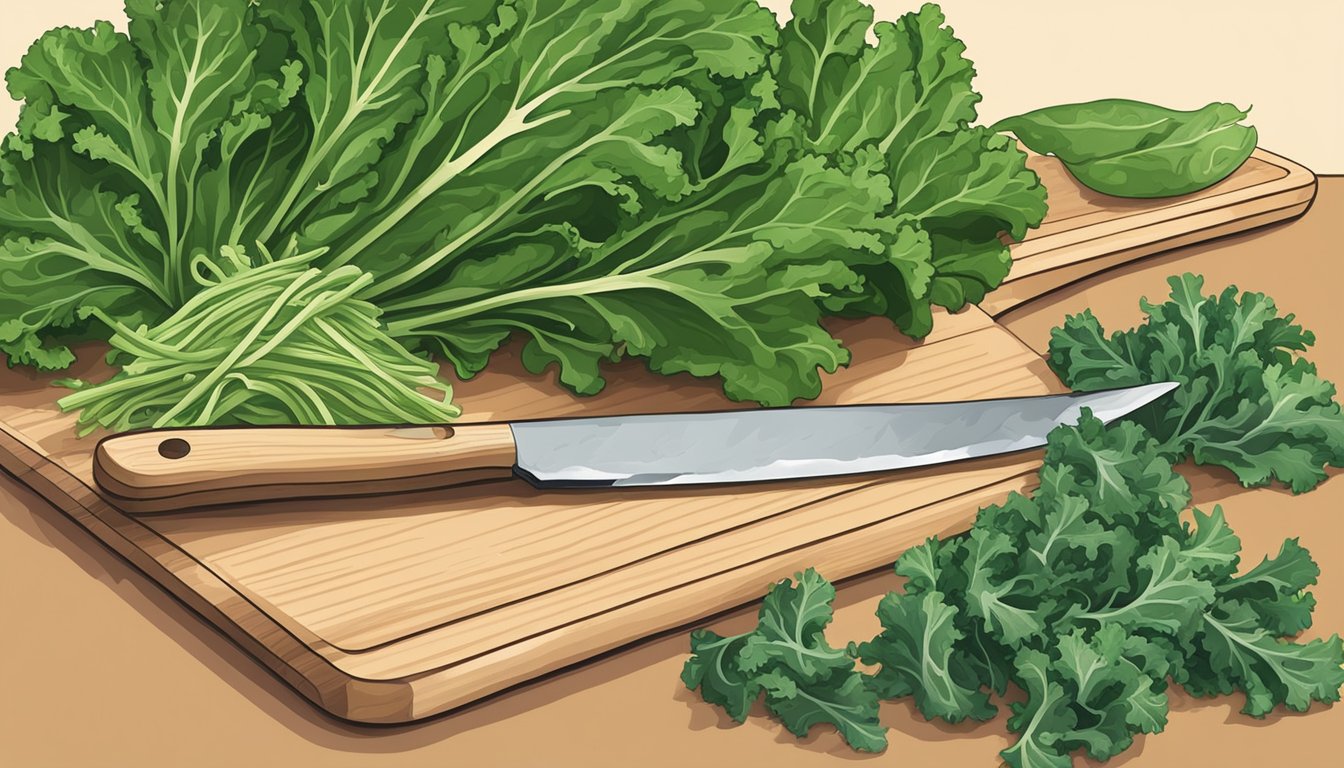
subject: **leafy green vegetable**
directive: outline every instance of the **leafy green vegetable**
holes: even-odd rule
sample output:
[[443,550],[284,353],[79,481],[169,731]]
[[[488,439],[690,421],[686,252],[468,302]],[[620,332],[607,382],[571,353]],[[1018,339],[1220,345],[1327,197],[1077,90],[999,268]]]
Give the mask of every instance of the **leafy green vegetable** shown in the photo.
[[862,751],[878,752],[886,747],[885,729],[878,724],[878,695],[867,688],[850,655],[827,644],[823,631],[832,618],[833,586],[810,568],[771,587],[760,610],[758,625],[752,632],[725,638],[707,630],[697,630],[691,637],[692,656],[685,663],[681,677],[688,689],[699,689],[706,701],[721,706],[735,721],[744,722],[752,704],[764,693],[765,706],[795,735],[805,736],[815,724],[832,723],[850,746]]
[[690,639],[692,655],[684,665],[681,677],[687,688],[693,690],[699,688],[702,698],[707,702],[721,707],[738,723],[744,722],[752,705],[759,699],[763,686],[754,674],[744,670],[739,663],[739,654],[751,633],[723,638],[712,631],[701,629],[693,632]]
[[[858,282],[860,278],[840,261],[824,261],[821,254],[842,255],[846,248],[879,248],[877,234],[868,231],[883,182],[862,170],[847,174],[814,156],[710,180],[713,191],[688,197],[683,203],[660,205],[658,215],[642,226],[620,234],[600,246],[565,254],[561,243],[548,250],[534,243],[490,266],[482,266],[449,282],[446,292],[477,297],[442,309],[428,308],[413,318],[391,306],[389,328],[394,335],[424,337],[466,376],[481,370],[494,348],[517,329],[532,335],[522,361],[534,372],[558,363],[561,381],[584,395],[598,392],[604,384],[598,364],[629,355],[645,356],[653,371],[722,377],[729,397],[779,406],[821,392],[820,368],[831,372],[849,361],[849,353],[820,327],[816,297]],[[508,277],[491,271],[535,268],[537,283],[528,289],[499,293],[469,286]]]
[[[511,335],[525,338],[523,361],[533,372],[555,367],[563,384],[585,395],[603,388],[602,364],[634,355],[658,372],[720,377],[730,398],[778,405],[819,394],[820,374],[848,363],[848,352],[819,325],[824,315],[886,315],[914,336],[929,333],[933,303],[955,308],[979,299],[1003,278],[1009,263],[1001,234],[1019,238],[1044,216],[1044,191],[1010,141],[974,126],[973,71],[935,6],[878,27],[879,46],[864,41],[873,12],[855,0],[800,1],[798,18],[784,29],[753,0],[634,3],[620,0],[503,0],[496,2],[353,0],[131,0],[128,36],[107,25],[49,31],[8,76],[11,93],[26,104],[0,159],[0,345],[12,362],[61,369],[73,359],[62,338],[108,337],[115,328],[162,323],[201,293],[197,269],[225,249],[322,251],[313,266],[328,271],[351,267],[372,276],[356,298],[376,303],[395,343],[445,357],[463,378],[476,374]],[[802,51],[819,36],[836,38],[816,63]],[[130,386],[112,391],[106,408],[126,407]]]
[[[1194,512],[1194,525],[1180,523],[1178,515],[1189,502],[1189,488],[1162,453],[1162,446],[1135,423],[1120,422],[1107,428],[1088,415],[1075,427],[1061,427],[1051,434],[1038,490],[1030,499],[1015,494],[1007,503],[982,510],[969,536],[919,546],[902,555],[896,570],[909,578],[905,591],[883,599],[913,606],[899,621],[878,609],[885,628],[869,649],[946,614],[960,618],[961,634],[915,658],[917,663],[865,653],[863,661],[881,663],[874,688],[883,694],[909,692],[924,715],[950,720],[987,716],[982,692],[1003,689],[1002,670],[1030,694],[1025,704],[1015,706],[1008,725],[1022,736],[1003,756],[1012,765],[1068,765],[1070,753],[1080,748],[1100,760],[1127,749],[1135,733],[1155,733],[1165,728],[1166,684],[1171,678],[1197,694],[1247,692],[1247,713],[1262,716],[1279,703],[1302,709],[1312,700],[1335,701],[1344,682],[1344,647],[1337,638],[1300,645],[1276,639],[1308,626],[1313,602],[1301,592],[1316,578],[1315,565],[1295,541],[1286,542],[1281,556],[1236,576],[1241,546],[1219,510]],[[950,710],[926,702],[950,689],[963,692],[964,707]],[[1259,608],[1241,607],[1229,615],[1229,604],[1254,598]]]
[[1274,632],[1264,627],[1260,617],[1250,606],[1231,601],[1219,604],[1202,615],[1203,626],[1196,638],[1197,647],[1208,657],[1192,668],[1185,686],[1194,693],[1204,695],[1240,690],[1246,693],[1246,703],[1241,712],[1256,717],[1264,717],[1280,704],[1296,711],[1305,711],[1313,701],[1335,702],[1340,700],[1340,688],[1344,683],[1344,655],[1338,635],[1304,644],[1285,642],[1276,638]]
[[[857,290],[837,291],[823,301],[828,310],[846,314],[883,314],[913,336],[924,336],[931,327],[930,304],[956,309],[981,300],[1006,277],[1011,262],[1002,234],[1020,240],[1046,213],[1045,189],[1025,164],[1026,157],[1012,142],[985,129],[971,127],[981,97],[971,88],[975,71],[937,5],[927,4],[895,21],[873,24],[873,9],[856,0],[795,0],[772,70],[779,81],[780,104],[802,117],[803,144],[819,152],[860,152],[886,169],[895,192],[884,211],[889,223],[888,252],[851,262],[865,279]],[[865,38],[871,27],[879,43],[874,47]]]
[[[989,692],[1002,694],[1012,680],[1028,697],[1012,706],[1007,726],[1020,737],[1001,757],[1011,766],[1068,766],[1075,751],[1103,761],[1128,749],[1137,733],[1158,733],[1167,726],[1167,686],[1175,682],[1198,696],[1244,692],[1246,713],[1260,718],[1279,705],[1302,711],[1314,701],[1338,701],[1344,681],[1344,645],[1339,636],[1303,643],[1279,639],[1308,627],[1314,602],[1304,590],[1317,579],[1317,568],[1296,540],[1287,540],[1279,554],[1238,575],[1242,546],[1217,507],[1208,514],[1193,509],[1193,524],[1179,520],[1190,499],[1189,487],[1142,425],[1121,421],[1108,428],[1086,412],[1078,425],[1052,431],[1037,491],[1030,497],[1014,493],[1003,504],[982,508],[969,535],[946,540],[932,539],[903,553],[894,567],[907,581],[903,590],[886,595],[876,609],[883,631],[870,641],[850,645],[848,654],[877,669],[861,677],[873,695],[886,699],[910,696],[926,718],[988,720],[997,713]],[[762,610],[761,626],[795,626],[785,651],[768,657],[792,670],[797,679],[815,681],[823,668],[849,669],[820,635],[831,613],[812,608],[809,596],[831,593],[811,571],[809,589],[772,592]],[[764,682],[750,679],[750,666],[725,664],[727,658],[749,659],[753,636],[724,640],[703,631],[695,633],[686,680],[741,721]]]
[[[0,343],[13,362],[31,362],[45,368],[62,368],[74,359],[66,347],[46,345],[42,337],[51,329],[71,328],[92,307],[127,323],[156,322],[180,307],[197,287],[189,277],[195,222],[212,201],[199,200],[196,182],[207,173],[214,146],[226,144],[242,127],[266,124],[294,93],[281,62],[286,44],[255,23],[248,0],[158,3],[153,0],[132,0],[126,5],[130,35],[123,35],[103,21],[90,30],[56,28],[39,39],[7,78],[12,96],[25,101],[16,133],[7,138],[1,166],[4,184],[0,207]],[[219,199],[211,217],[229,210],[227,201]],[[207,252],[245,241],[214,242]],[[95,323],[84,332],[103,333],[111,330]]]
[[1148,198],[1179,195],[1197,191],[1226,178],[1246,161],[1257,145],[1256,128],[1240,124],[1249,113],[1227,103],[1213,103],[1196,111],[1182,112],[1131,100],[1108,99],[1090,102],[1049,107],[999,121],[991,130],[1012,132],[1024,145],[1039,153],[1056,155],[1081,183],[1104,194],[1125,197]]
[[437,366],[407,353],[380,328],[378,308],[356,297],[373,279],[353,266],[323,271],[311,265],[322,253],[287,254],[273,260],[264,252],[256,264],[241,251],[226,248],[219,262],[197,261],[211,276],[198,278],[207,286],[169,319],[152,328],[127,328],[95,306],[91,311],[117,331],[111,340],[114,361],[121,363],[121,373],[93,387],[77,381],[64,382],[78,391],[59,400],[63,410],[81,409],[80,425],[86,432],[98,426],[121,430],[177,424],[198,425],[245,422],[256,424],[356,424],[371,419],[386,423],[437,423],[457,417],[459,410],[450,402],[451,388],[436,379]]
[[942,594],[935,590],[914,594],[887,594],[876,611],[885,631],[872,641],[860,644],[853,651],[866,664],[882,664],[882,670],[868,679],[869,687],[885,700],[915,694],[917,707],[929,719],[940,717],[955,723],[967,717],[977,720],[991,719],[997,711],[980,688],[978,678],[967,674],[972,668],[965,659],[953,658],[965,653],[956,649],[956,643],[964,637],[954,624],[959,608],[946,604]]
[[1189,274],[1170,278],[1171,300],[1159,305],[1141,302],[1148,319],[1135,329],[1107,334],[1089,310],[1069,318],[1051,334],[1050,366],[1072,390],[1086,391],[1173,380],[1183,385],[1173,393],[1131,415],[1160,441],[1162,453],[1174,462],[1192,456],[1197,463],[1227,467],[1247,487],[1267,484],[1276,479],[1298,493],[1310,489],[1325,479],[1325,466],[1344,466],[1344,421],[1333,384],[1318,377],[1314,365],[1295,355],[1314,344],[1314,335],[1294,323],[1294,315],[1280,316],[1274,301],[1264,295],[1229,287],[1217,295],[1203,295],[1203,278]]

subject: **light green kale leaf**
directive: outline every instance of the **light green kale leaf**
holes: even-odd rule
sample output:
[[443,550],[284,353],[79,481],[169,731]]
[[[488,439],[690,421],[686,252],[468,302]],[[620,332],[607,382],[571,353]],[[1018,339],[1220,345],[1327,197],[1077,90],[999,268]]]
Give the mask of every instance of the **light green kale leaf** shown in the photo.
[[1201,613],[1214,599],[1214,588],[1195,573],[1196,560],[1182,549],[1179,541],[1165,537],[1160,544],[1137,558],[1138,583],[1136,593],[1074,614],[1071,618],[1073,622],[1096,627],[1115,625],[1130,631],[1144,631],[1175,637],[1183,637],[1193,631]]
[[[104,168],[116,178],[118,191],[137,197],[143,217],[140,223],[155,242],[140,244],[133,253],[148,261],[141,270],[158,280],[166,301],[176,306],[199,289],[188,272],[194,243],[189,231],[197,220],[196,204],[211,205],[194,194],[224,126],[235,120],[257,119],[283,106],[279,85],[286,43],[258,22],[250,0],[160,3],[155,0],[130,0],[126,6],[130,35],[123,35],[103,21],[90,30],[54,29],[36,42],[8,79],[12,95],[64,113],[59,130],[20,132],[21,139],[50,142],[96,162],[84,167]],[[81,185],[80,171],[74,169],[62,180],[69,191],[93,185],[96,177]],[[25,231],[25,221],[0,219],[3,229]],[[203,249],[212,254],[226,242]],[[15,187],[22,194],[27,183]]]
[[[1002,235],[1019,240],[1045,217],[1045,191],[1025,163],[1026,156],[1010,140],[972,125],[980,97],[972,88],[974,69],[938,7],[930,4],[893,22],[873,23],[873,10],[857,0],[796,0],[791,21],[785,25],[772,69],[780,84],[780,106],[799,115],[804,145],[823,152],[861,153],[867,150],[879,156],[895,193],[885,213],[893,220],[891,242],[900,244],[886,263],[864,260],[857,269],[865,278],[862,290],[826,298],[827,309],[842,314],[880,314],[889,317],[905,332],[918,337],[930,331],[932,304],[955,310],[980,300],[1006,276],[1011,262]],[[878,42],[872,46],[864,39],[871,26]]]
[[1002,533],[984,528],[973,528],[969,535],[965,559],[961,566],[966,578],[965,595],[967,613],[981,620],[985,632],[1011,647],[1017,647],[1046,630],[1047,617],[1054,606],[1037,574],[1022,571],[1018,566],[1020,559],[1019,544]]
[[1317,582],[1319,569],[1307,550],[1301,546],[1297,539],[1289,539],[1284,541],[1278,554],[1272,558],[1267,557],[1246,573],[1222,580],[1215,587],[1220,599],[1239,601],[1257,614],[1266,629],[1274,636],[1294,635],[1311,625],[1315,599],[1306,589]]
[[765,64],[780,32],[772,15],[752,1],[679,0],[654,6],[617,0],[508,0],[498,3],[302,0],[280,3],[132,1],[129,37],[107,26],[49,32],[10,77],[12,92],[28,104],[0,165],[11,201],[0,213],[0,284],[7,286],[0,342],[15,361],[68,364],[69,351],[50,342],[51,330],[83,332],[79,310],[101,308],[120,320],[141,319],[122,305],[143,301],[150,322],[164,318],[200,290],[198,263],[240,243],[282,253],[295,239],[303,252],[327,249],[319,268],[357,267],[374,278],[360,298],[377,302],[399,343],[442,351],[463,376],[472,375],[512,333],[527,339],[523,360],[533,371],[558,366],[562,383],[587,394],[603,386],[599,364],[628,356],[645,357],[657,372],[723,377],[731,397],[775,404],[817,395],[821,370],[836,370],[849,356],[818,324],[825,295],[854,290],[863,281],[844,261],[854,252],[885,260],[890,250],[875,219],[892,194],[884,175],[869,165],[798,153]]
[[653,223],[635,227],[592,249],[573,248],[559,236],[549,250],[536,242],[491,260],[501,270],[533,262],[539,271],[530,286],[438,308],[392,310],[389,327],[395,336],[423,338],[467,374],[479,369],[489,352],[514,330],[530,336],[523,361],[534,372],[557,364],[562,382],[587,395],[603,387],[599,364],[627,356],[644,356],[653,371],[722,377],[728,397],[779,406],[821,392],[820,370],[832,371],[849,360],[849,353],[822,328],[815,299],[829,290],[854,284],[859,278],[840,261],[819,258],[828,251],[880,242],[867,230],[872,200],[866,177],[847,175],[818,157],[804,157],[762,177],[735,175],[707,193],[660,212]]
[[217,135],[232,120],[262,119],[281,105],[278,87],[284,44],[257,24],[248,0],[158,4],[145,0],[128,1],[129,37],[102,21],[90,29],[58,28],[44,34],[6,76],[12,96],[25,101],[17,131],[6,139],[0,166],[4,173],[0,201],[0,346],[10,361],[52,369],[67,367],[74,357],[53,335],[107,338],[112,329],[87,319],[95,308],[130,324],[159,321],[199,288],[188,274],[192,243],[189,232],[198,215],[193,183],[206,172]]
[[1035,509],[1039,510],[1038,529],[1027,534],[1028,553],[1037,560],[1042,567],[1053,571],[1070,566],[1069,560],[1072,550],[1081,550],[1088,559],[1095,560],[1105,546],[1110,544],[1112,535],[1091,512],[1091,506],[1088,499],[1078,494],[1072,467],[1068,465],[1045,465],[1040,472],[1040,485],[1035,494]]
[[1165,679],[1155,679],[1126,655],[1126,631],[1117,624],[1108,624],[1088,639],[1078,629],[1060,637],[1051,669],[1066,691],[1075,724],[1068,730],[1060,733],[1056,744],[1069,751],[1082,747],[1094,759],[1105,760],[1122,752],[1132,744],[1134,732],[1155,733],[1165,729],[1168,702],[1165,692]]
[[[331,264],[355,263],[380,276],[370,293],[387,311],[390,332],[406,343],[444,355],[464,378],[484,368],[491,354],[513,334],[526,339],[522,360],[532,372],[554,367],[562,384],[587,395],[605,386],[601,365],[626,357],[642,357],[655,372],[721,377],[730,398],[780,405],[820,392],[820,375],[848,362],[848,353],[819,326],[821,298],[853,289],[863,280],[844,261],[857,251],[882,259],[887,250],[875,217],[891,196],[888,184],[872,168],[791,152],[787,119],[779,118],[774,83],[762,68],[779,32],[772,16],[748,0],[735,0],[733,6],[689,0],[649,7],[616,1],[546,3],[520,0],[500,5],[486,24],[460,23],[451,13],[445,39],[430,46],[415,100],[423,109],[371,164],[367,173],[335,188],[314,185],[312,203],[290,217],[303,238],[332,244]],[[342,190],[349,200],[328,205],[323,201]],[[320,24],[304,27],[318,46]],[[364,177],[378,178],[377,186],[361,192]]]
[[1027,649],[1017,655],[1014,680],[1029,694],[1026,703],[1011,705],[1014,713],[1008,723],[1010,730],[1020,734],[1017,744],[1002,753],[1005,761],[1014,766],[1070,766],[1069,754],[1081,748],[1095,759],[1106,760],[1129,748],[1135,733],[1156,733],[1165,729],[1168,701],[1165,692],[1165,656],[1153,653],[1147,641],[1131,636],[1117,624],[1110,624],[1091,634],[1078,629],[1056,637],[1041,650]]
[[1013,768],[1069,768],[1072,764],[1067,746],[1061,743],[1062,734],[1070,732],[1076,726],[1076,718],[1069,704],[1068,695],[1052,671],[1049,657],[1041,651],[1028,649],[1016,655],[1014,680],[1026,691],[1027,699],[1023,702],[1010,705],[1012,713],[1008,720],[1008,729],[1020,735],[1016,743],[999,753],[1006,763]]
[[[1228,525],[1220,507],[1215,506],[1212,512],[1207,515],[1197,508],[1192,510],[1195,521],[1195,526],[1185,525],[1185,538],[1181,551],[1194,572],[1202,577],[1218,582],[1232,576],[1240,560],[1241,542]],[[1217,590],[1219,594],[1225,594],[1225,590],[1221,585]]]
[[[380,183],[364,192],[360,205],[347,211],[333,205],[330,215],[315,215],[322,202],[291,215],[302,232],[333,245],[332,264],[358,263],[385,276],[374,292],[393,312],[408,311],[444,276],[475,254],[508,250],[508,243],[547,225],[567,223],[592,206],[604,206],[600,220],[658,199],[679,200],[691,190],[680,153],[660,144],[659,137],[696,121],[703,103],[686,86],[710,78],[739,79],[760,71],[778,30],[769,12],[745,0],[735,0],[728,6],[697,0],[678,0],[655,7],[612,0],[517,1],[499,4],[482,24],[459,24],[461,13],[442,3],[449,22],[447,34],[432,36],[417,101],[424,111],[368,168]],[[307,25],[308,34],[316,36],[321,26]]]
[[1296,492],[1307,491],[1325,479],[1325,466],[1344,466],[1344,421],[1333,384],[1317,376],[1315,367],[1296,355],[1314,343],[1314,335],[1293,322],[1293,315],[1281,316],[1273,300],[1261,294],[1228,288],[1218,295],[1203,295],[1203,277],[1187,274],[1170,278],[1171,300],[1159,305],[1142,302],[1148,318],[1140,327],[1107,336],[1096,318],[1087,312],[1071,317],[1051,334],[1050,365],[1072,389],[1084,391],[1166,381],[1182,385],[1175,392],[1135,412],[1130,418],[1146,427],[1173,462],[1192,456],[1197,463],[1219,465],[1231,470],[1245,486],[1259,486],[1277,480]]
[[0,314],[0,350],[7,356],[9,365],[25,364],[48,370],[65,369],[75,358],[59,335],[83,329],[88,335],[107,336],[111,331],[88,319],[95,308],[133,324],[152,323],[168,316],[171,299],[163,281],[161,263],[141,255],[153,251],[160,238],[140,224],[139,198],[104,169],[86,168],[90,164],[65,149],[40,142],[18,151],[4,152],[12,185],[0,194]]
[[739,662],[746,671],[755,672],[774,665],[782,665],[793,671],[803,680],[809,682],[828,676],[837,668],[852,668],[854,662],[843,650],[833,649],[826,643],[824,630],[833,618],[831,606],[836,596],[834,587],[812,569],[799,575],[796,585],[786,580],[774,586],[764,599],[756,630],[749,635],[739,654]]
[[1171,462],[1161,454],[1159,444],[1140,426],[1126,422],[1106,426],[1086,410],[1077,425],[1060,427],[1053,431],[1047,444],[1045,462],[1049,466],[1070,467],[1073,481],[1072,491],[1087,499],[1090,512],[1111,529],[1131,530],[1145,549],[1156,543],[1163,536],[1175,536],[1180,530],[1177,516],[1190,502],[1190,486],[1173,468]]

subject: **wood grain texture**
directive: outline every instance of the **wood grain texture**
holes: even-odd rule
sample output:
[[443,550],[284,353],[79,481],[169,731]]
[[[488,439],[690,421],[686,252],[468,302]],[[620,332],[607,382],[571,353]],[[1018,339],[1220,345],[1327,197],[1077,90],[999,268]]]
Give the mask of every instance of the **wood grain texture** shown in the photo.
[[360,495],[446,487],[510,478],[518,453],[508,424],[475,424],[456,427],[338,427],[156,430],[109,437],[96,444],[92,474],[100,487],[126,512],[141,514],[280,498]]
[[1317,192],[1316,176],[1304,167],[1259,148],[1235,174],[1208,189],[1188,195],[1158,201],[1111,198],[1076,184],[1062,165],[1038,157],[1032,165],[1048,189],[1050,214],[1043,226],[1013,248],[1014,265],[1006,281],[979,306],[995,318],[1032,299],[1106,269],[1161,252],[1297,217],[1306,212]]
[[[657,632],[672,629],[759,597],[768,583],[810,565],[837,579],[888,565],[902,550],[928,537],[965,530],[979,506],[1028,487],[1040,456],[1029,453],[895,474],[732,488],[633,489],[541,494],[517,480],[360,498],[244,504],[194,512],[132,518],[93,489],[92,441],[73,438],[73,417],[56,411],[47,377],[15,370],[0,372],[0,464],[246,649],[299,692],[339,718],[393,724],[427,717]],[[1082,190],[1049,158],[1031,161],[1051,187],[1052,214],[1040,231],[1014,248],[1015,271],[1000,308],[1172,243],[1258,225],[1304,206],[1303,170],[1262,151],[1236,175],[1206,193],[1168,201],[1115,201]],[[1043,360],[979,309],[937,316],[935,333],[921,343],[903,339],[881,319],[828,324],[854,351],[854,364],[827,378],[821,404],[943,400],[1044,394],[1063,391]],[[571,415],[731,408],[714,384],[687,376],[651,377],[636,362],[616,365],[603,395],[582,399],[562,393],[550,375],[523,372],[515,346],[505,349],[489,371],[457,388],[465,423]],[[71,374],[93,380],[107,376],[90,345]]]

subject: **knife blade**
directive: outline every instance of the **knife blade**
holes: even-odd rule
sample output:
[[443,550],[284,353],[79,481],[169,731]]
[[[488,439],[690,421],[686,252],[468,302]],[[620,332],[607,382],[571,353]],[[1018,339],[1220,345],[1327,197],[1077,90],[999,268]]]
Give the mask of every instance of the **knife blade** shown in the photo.
[[94,479],[128,513],[149,513],[258,500],[359,495],[450,486],[515,476],[543,489],[748,483],[884,472],[997,455],[1042,446],[1054,427],[1075,423],[1084,407],[1106,423],[1121,417],[1175,389],[1176,383],[1162,383],[1097,392],[942,403],[793,407],[715,412],[587,417],[446,426],[394,427],[236,427],[150,430],[104,438],[94,452]]

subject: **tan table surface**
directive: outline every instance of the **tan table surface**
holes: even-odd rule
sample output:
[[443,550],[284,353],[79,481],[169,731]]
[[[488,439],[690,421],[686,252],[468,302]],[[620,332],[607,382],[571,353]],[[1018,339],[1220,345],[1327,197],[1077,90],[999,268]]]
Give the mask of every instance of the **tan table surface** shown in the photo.
[[[390,729],[360,728],[326,718],[224,638],[10,477],[0,474],[0,602],[6,616],[0,640],[0,763],[13,766],[687,766],[835,766],[848,759],[880,765],[996,766],[996,752],[1011,743],[1003,715],[987,724],[927,724],[907,700],[883,706],[882,721],[891,728],[888,752],[874,757],[853,753],[826,727],[800,742],[759,713],[740,727],[683,689],[677,677],[688,647],[685,630],[656,638],[420,725]],[[1133,324],[1139,317],[1138,297],[1163,298],[1166,275],[1188,270],[1204,273],[1211,289],[1232,283],[1273,296],[1321,338],[1312,355],[1324,377],[1344,382],[1344,314],[1341,309],[1342,248],[1334,230],[1344,218],[1344,178],[1324,178],[1315,207],[1299,221],[1174,252],[1073,287],[1008,316],[1008,325],[1040,350],[1063,314],[1091,307],[1108,327]],[[1314,707],[1309,715],[1277,714],[1261,722],[1239,715],[1240,695],[1200,701],[1175,692],[1167,733],[1144,737],[1111,765],[1174,766],[1237,766],[1287,760],[1295,766],[1335,765],[1344,728],[1344,706]],[[1344,478],[1336,476],[1313,493],[1297,497],[1271,490],[1246,491],[1219,474],[1196,471],[1189,474],[1199,505],[1222,504],[1250,560],[1275,551],[1284,537],[1300,537],[1322,567],[1313,637],[1344,629]],[[885,572],[843,583],[832,639],[869,638],[878,628],[873,612],[880,596],[900,582]],[[750,606],[711,622],[719,632],[740,632],[751,625],[757,607]]]

